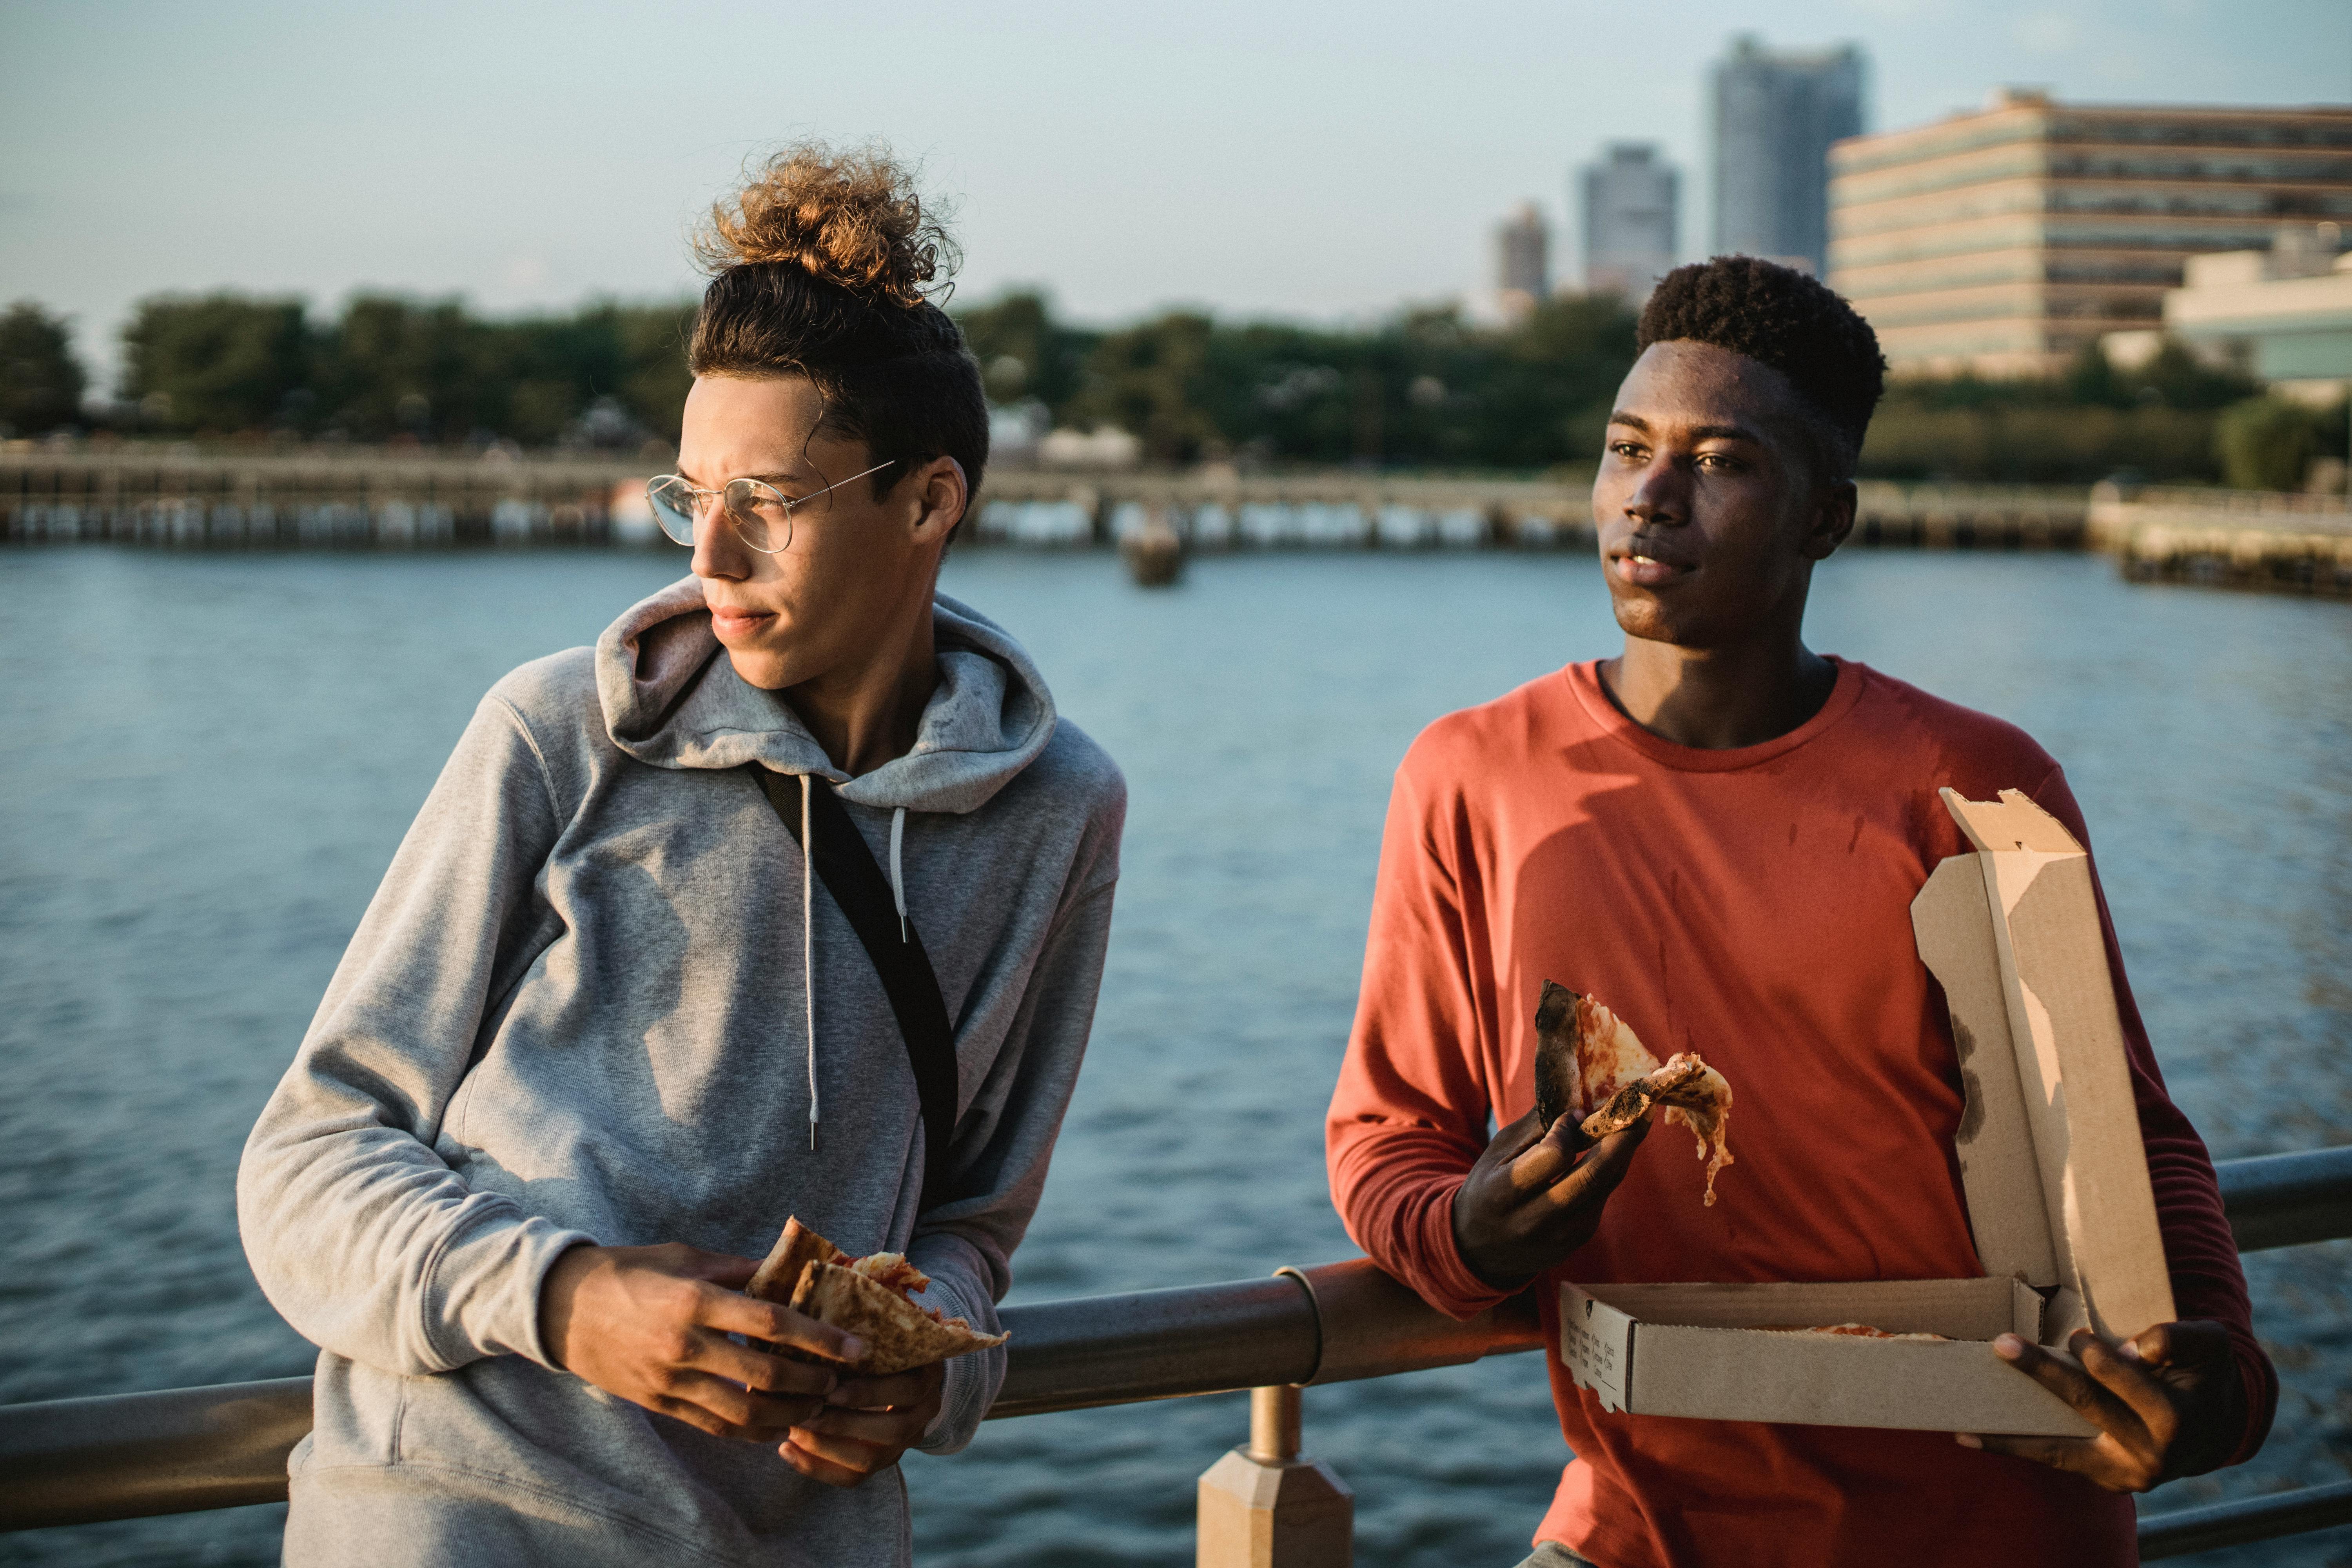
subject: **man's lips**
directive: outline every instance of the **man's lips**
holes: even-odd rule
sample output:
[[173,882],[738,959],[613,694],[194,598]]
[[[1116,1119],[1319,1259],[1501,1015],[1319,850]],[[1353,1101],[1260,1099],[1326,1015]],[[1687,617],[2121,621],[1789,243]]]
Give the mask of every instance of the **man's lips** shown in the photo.
[[1685,577],[1696,570],[1696,564],[1654,555],[1632,547],[1622,547],[1611,552],[1609,565],[1611,572],[1621,581],[1632,586],[1658,587]]
[[755,610],[742,607],[713,605],[710,610],[714,633],[722,638],[755,633],[775,617],[773,612]]

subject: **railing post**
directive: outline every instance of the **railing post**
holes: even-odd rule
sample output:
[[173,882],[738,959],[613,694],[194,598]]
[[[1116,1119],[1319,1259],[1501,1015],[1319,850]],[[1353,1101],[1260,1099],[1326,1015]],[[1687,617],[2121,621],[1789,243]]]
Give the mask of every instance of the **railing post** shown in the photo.
[[1300,1457],[1301,1389],[1295,1384],[1253,1388],[1250,1443],[1227,1454],[1199,1479],[1197,1510],[1197,1568],[1349,1568],[1352,1562],[1352,1493],[1327,1465]]

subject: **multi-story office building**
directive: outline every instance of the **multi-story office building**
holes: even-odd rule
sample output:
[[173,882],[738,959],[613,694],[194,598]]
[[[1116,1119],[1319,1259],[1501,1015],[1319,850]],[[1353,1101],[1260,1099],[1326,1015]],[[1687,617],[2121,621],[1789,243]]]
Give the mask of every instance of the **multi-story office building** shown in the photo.
[[1715,68],[1713,86],[1715,253],[1745,253],[1787,262],[1821,276],[1827,247],[1828,151],[1834,142],[1859,134],[1864,129],[1864,61],[1858,47],[1804,53],[1768,52],[1751,36],[1735,38],[1730,55]]
[[1579,178],[1583,259],[1582,280],[1588,292],[1618,294],[1637,309],[1661,276],[1674,266],[1677,248],[1678,174],[1652,143],[1610,143],[1601,159],[1582,168]]
[[1549,227],[1536,205],[1529,202],[1496,229],[1496,307],[1507,321],[1521,321],[1550,292],[1549,265]]
[[2352,219],[2352,108],[2061,105],[2041,92],[2002,90],[1986,110],[1843,142],[1832,151],[1830,281],[1872,321],[1896,371],[2004,376],[2051,374],[2108,332],[2157,328],[2166,290],[2181,286],[2185,260],[2201,253],[2267,249],[2281,226]]

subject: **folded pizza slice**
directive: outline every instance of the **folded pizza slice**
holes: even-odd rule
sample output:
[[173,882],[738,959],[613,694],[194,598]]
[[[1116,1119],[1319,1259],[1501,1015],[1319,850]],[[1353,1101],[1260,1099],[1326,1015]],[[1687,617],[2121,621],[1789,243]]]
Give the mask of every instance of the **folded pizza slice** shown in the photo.
[[1597,1140],[1632,1125],[1657,1109],[1690,1130],[1698,1142],[1697,1156],[1707,1162],[1704,1203],[1714,1205],[1716,1174],[1734,1161],[1727,1148],[1727,1118],[1734,1096],[1727,1080],[1696,1053],[1677,1053],[1662,1065],[1642,1044],[1633,1029],[1599,1001],[1547,980],[1541,990],[1536,1021],[1538,1039],[1536,1068],[1538,1114],[1548,1129],[1562,1115],[1573,1114],[1586,1136]]
[[913,1301],[912,1294],[927,1289],[930,1279],[900,1253],[881,1253],[854,1258],[794,1218],[791,1218],[776,1244],[745,1290],[755,1298],[789,1304],[794,1310],[866,1340],[869,1351],[854,1369],[867,1375],[886,1375],[1004,1343],[1009,1335],[978,1333],[964,1318],[949,1316]]

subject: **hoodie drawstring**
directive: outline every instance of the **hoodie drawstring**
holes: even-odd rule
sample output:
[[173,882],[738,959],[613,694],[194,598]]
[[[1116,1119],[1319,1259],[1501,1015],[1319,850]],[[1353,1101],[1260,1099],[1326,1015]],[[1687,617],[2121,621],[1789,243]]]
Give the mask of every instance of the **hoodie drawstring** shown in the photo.
[[814,1002],[814,883],[812,802],[814,784],[810,773],[802,773],[802,847],[803,850],[803,974],[807,1035],[807,1080],[810,1098],[809,1117],[810,1150],[818,1150],[819,1100],[816,1063],[816,1024]]
[[907,811],[903,805],[895,809],[892,820],[889,847],[889,868],[896,909],[900,926],[902,945],[908,940],[908,921],[902,870],[902,849]]

